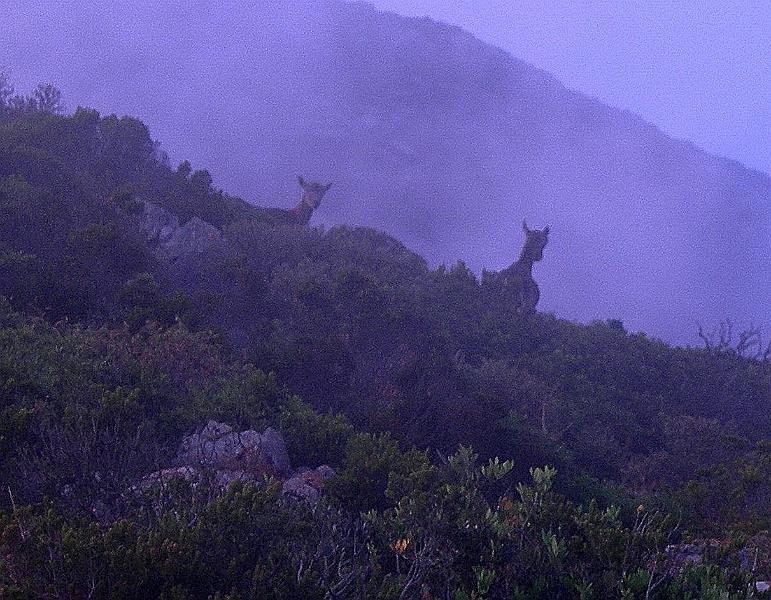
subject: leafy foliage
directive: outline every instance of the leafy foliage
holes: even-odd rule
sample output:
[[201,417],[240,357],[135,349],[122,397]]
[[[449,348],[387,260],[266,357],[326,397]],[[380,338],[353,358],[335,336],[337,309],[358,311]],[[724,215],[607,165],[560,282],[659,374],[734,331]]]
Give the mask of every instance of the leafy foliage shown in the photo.
[[[58,97],[50,88],[22,103],[0,78],[0,320],[0,593],[10,597],[128,597],[631,598],[746,597],[746,573],[724,556],[707,557],[706,563],[682,570],[665,551],[667,545],[697,534],[742,539],[770,528],[771,462],[768,443],[771,364],[726,348],[675,348],[639,334],[631,335],[616,321],[577,325],[546,315],[520,316],[462,264],[433,269],[399,242],[380,232],[351,226],[325,230],[271,225],[260,210],[215,189],[209,174],[184,163],[172,170],[141,122],[80,109],[70,116],[57,115]],[[242,428],[275,426],[285,434],[293,465],[330,464],[338,471],[314,507],[283,498],[275,482],[233,488],[215,500],[213,490],[176,481],[156,503],[138,503],[125,493],[140,476],[167,465],[182,436],[212,417]],[[183,224],[197,217],[223,231],[222,246],[169,260],[143,230],[147,202],[170,212]]]
[[554,492],[554,469],[533,469],[531,483],[517,485],[517,499],[506,496],[490,503],[487,486],[491,479],[466,449],[459,453],[449,458],[446,468],[429,467],[430,477],[413,477],[399,495],[389,491],[393,504],[382,510],[371,510],[357,516],[322,503],[312,506],[282,499],[272,481],[261,487],[234,485],[221,497],[205,503],[186,501],[184,488],[151,522],[136,515],[102,528],[86,522],[63,519],[54,506],[44,504],[39,510],[19,509],[0,517],[0,546],[6,558],[0,567],[0,586],[13,597],[67,594],[133,598],[152,597],[310,598],[339,597],[409,598],[414,597],[491,598],[687,598],[692,593],[746,599],[748,579],[737,568],[715,562],[671,574],[663,545],[670,533],[667,519],[640,507],[629,524],[617,507],[575,506]]

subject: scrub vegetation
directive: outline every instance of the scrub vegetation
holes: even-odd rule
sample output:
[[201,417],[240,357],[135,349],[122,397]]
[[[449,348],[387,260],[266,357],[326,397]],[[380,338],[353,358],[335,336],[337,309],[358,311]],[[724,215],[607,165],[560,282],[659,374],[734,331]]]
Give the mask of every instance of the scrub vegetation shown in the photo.
[[[476,276],[462,263],[434,268],[391,236],[370,228],[276,223],[270,209],[253,206],[214,187],[211,176],[185,162],[174,168],[139,120],[82,109],[62,115],[60,93],[49,85],[18,97],[3,78],[0,91],[0,596],[10,598],[582,598],[751,598],[768,571],[771,492],[771,362],[757,332],[709,337],[702,348],[673,347],[609,320],[583,325],[520,309],[504,292]],[[336,472],[315,504],[282,495],[280,482],[269,476],[259,485],[235,483],[221,493],[204,484],[175,480],[153,495],[132,494],[143,475],[168,465],[183,437],[213,418],[242,429],[274,427],[284,435],[293,465],[329,464]],[[165,215],[168,232],[148,235],[150,212]],[[699,546],[698,560],[682,560],[684,550]]]

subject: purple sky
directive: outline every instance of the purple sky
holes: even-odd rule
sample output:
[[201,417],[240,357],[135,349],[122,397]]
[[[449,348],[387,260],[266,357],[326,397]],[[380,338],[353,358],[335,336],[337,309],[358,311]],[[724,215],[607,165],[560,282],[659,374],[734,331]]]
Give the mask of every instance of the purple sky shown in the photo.
[[554,74],[564,85],[594,96],[609,104],[634,111],[674,136],[691,140],[708,151],[736,159],[753,168],[771,173],[771,1],[765,0],[566,0],[371,0],[376,7],[412,16],[428,16],[466,28],[482,39],[508,50],[515,56]]

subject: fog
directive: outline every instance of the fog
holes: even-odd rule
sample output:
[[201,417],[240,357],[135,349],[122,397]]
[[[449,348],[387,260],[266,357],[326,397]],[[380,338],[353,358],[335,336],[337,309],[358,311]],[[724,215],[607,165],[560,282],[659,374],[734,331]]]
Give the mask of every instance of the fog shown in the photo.
[[377,7],[412,16],[429,16],[465,27],[485,41],[503,47],[515,56],[555,74],[567,87],[592,95],[612,105],[634,111],[675,137],[689,139],[707,150],[737,159],[748,166],[771,173],[771,145],[767,142],[771,124],[771,72],[768,61],[771,51],[771,3],[755,0],[738,0],[729,3],[721,0],[661,0],[598,2],[594,0],[510,0],[373,0]]
[[434,265],[462,260],[476,271],[504,268],[517,258],[523,238],[520,223],[525,217],[531,226],[551,225],[550,243],[534,274],[542,290],[539,309],[577,320],[620,318],[627,327],[680,343],[694,343],[697,320],[709,328],[728,317],[741,326],[767,323],[771,296],[769,209],[771,178],[672,138],[640,118],[569,90],[551,76],[452,26],[379,12],[367,5],[320,0],[229,2],[227,9],[196,0],[174,8],[144,0],[119,8],[72,1],[53,4],[19,0],[1,15],[0,65],[23,93],[41,80],[59,85],[70,109],[82,105],[142,118],[174,161],[189,159],[195,168],[210,169],[217,186],[260,205],[291,206],[298,200],[294,174],[336,182],[312,222],[328,226],[344,223],[378,227],[396,236]]

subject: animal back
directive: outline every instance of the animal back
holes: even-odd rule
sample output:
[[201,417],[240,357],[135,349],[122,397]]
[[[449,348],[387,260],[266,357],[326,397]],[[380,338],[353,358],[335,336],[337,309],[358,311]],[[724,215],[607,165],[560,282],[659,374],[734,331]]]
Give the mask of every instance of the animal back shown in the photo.
[[540,289],[530,274],[513,265],[498,273],[492,274],[487,278],[486,285],[500,301],[513,307],[517,313],[534,313],[540,297]]
[[259,219],[273,225],[295,225],[304,224],[304,222],[299,219],[296,211],[291,209],[269,208],[265,208],[261,207],[259,210]]

